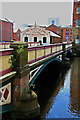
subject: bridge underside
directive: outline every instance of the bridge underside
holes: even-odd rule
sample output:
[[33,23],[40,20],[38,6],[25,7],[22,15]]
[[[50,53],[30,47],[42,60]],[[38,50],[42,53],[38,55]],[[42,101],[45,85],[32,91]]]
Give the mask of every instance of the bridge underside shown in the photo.
[[[36,69],[31,70],[30,75],[30,81],[29,86],[31,87],[33,83],[34,83],[37,78],[43,75],[43,78],[46,77],[48,78],[49,75],[49,79],[53,77],[51,76],[55,73],[57,75],[59,71],[61,64],[61,60],[58,58],[53,58],[47,61],[35,68]],[[57,68],[57,69],[56,70],[56,68]],[[56,77],[57,77],[57,76],[56,75]]]
[[[38,61],[29,65],[30,69],[29,80],[29,87],[33,86],[32,85],[38,77],[39,75],[40,77],[43,72],[45,76],[46,75],[47,77],[47,75],[51,76],[53,74],[53,70],[55,69],[54,74],[56,70],[57,71],[56,74],[57,76],[57,72],[60,72],[58,70],[61,64],[62,60],[62,55],[63,51],[61,51],[53,55]],[[66,57],[71,58],[72,56],[71,52],[72,52],[71,48],[67,50],[65,56]]]

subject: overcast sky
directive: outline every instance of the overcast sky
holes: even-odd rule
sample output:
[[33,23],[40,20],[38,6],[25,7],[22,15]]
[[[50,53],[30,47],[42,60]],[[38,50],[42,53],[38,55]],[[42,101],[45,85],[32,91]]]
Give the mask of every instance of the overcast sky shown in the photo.
[[64,2],[61,1],[60,3],[58,0],[55,1],[57,2],[21,2],[23,1],[17,2],[6,2],[4,1],[6,0],[2,0],[5,2],[3,2],[2,3],[2,19],[6,18],[5,17],[12,21],[15,21],[15,29],[22,28],[23,26],[23,24],[34,24],[35,22],[39,25],[48,25],[48,18],[55,18],[55,17],[59,18],[59,21],[60,25],[71,25],[72,23],[72,2],[73,4],[72,0],[68,0]]

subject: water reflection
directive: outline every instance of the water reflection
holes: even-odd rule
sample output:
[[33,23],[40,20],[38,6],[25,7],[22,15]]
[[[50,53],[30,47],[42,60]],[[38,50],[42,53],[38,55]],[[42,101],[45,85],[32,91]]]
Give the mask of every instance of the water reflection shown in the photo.
[[80,76],[79,78],[80,72],[80,58],[76,58],[73,62],[72,67],[71,77],[70,88],[70,98],[69,105],[69,109],[72,115],[76,117],[80,117]]
[[44,109],[42,112],[41,117],[44,118],[79,118],[80,116],[80,91],[79,93],[80,89],[80,58],[75,58],[70,69],[67,72],[60,82],[59,84],[51,96]]

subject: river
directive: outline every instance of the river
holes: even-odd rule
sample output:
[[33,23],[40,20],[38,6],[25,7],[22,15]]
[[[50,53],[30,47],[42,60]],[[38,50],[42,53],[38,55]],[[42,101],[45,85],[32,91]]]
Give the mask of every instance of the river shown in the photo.
[[66,72],[64,76],[63,76],[55,89],[51,94],[48,100],[45,105],[41,111],[41,119],[52,118],[80,118],[80,58],[76,58],[78,57],[74,58],[74,59],[70,67]]
[[[49,118],[49,120],[55,120],[55,118],[60,119],[69,118],[80,119],[80,57],[75,57],[71,64],[71,65],[66,71],[66,68],[65,68],[61,71],[62,68],[59,63],[56,63],[54,62],[45,69],[35,82],[35,85],[34,90],[36,93],[38,97],[38,101],[40,105],[40,116],[38,120],[45,120]],[[51,66],[54,69],[50,70]],[[14,120],[18,120],[16,118],[16,116]],[[37,118],[33,119],[36,120],[36,119]],[[8,115],[7,117],[9,117]],[[21,120],[20,118],[19,120]],[[26,118],[25,120],[27,120]]]

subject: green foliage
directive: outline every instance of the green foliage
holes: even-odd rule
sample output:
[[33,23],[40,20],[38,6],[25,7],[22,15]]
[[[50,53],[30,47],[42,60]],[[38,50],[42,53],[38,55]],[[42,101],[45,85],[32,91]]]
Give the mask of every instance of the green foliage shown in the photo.
[[17,53],[20,54],[24,51],[23,47],[24,48],[23,44],[22,46],[18,46],[18,48]]
[[14,69],[15,69],[16,63],[16,53],[18,55],[22,53],[24,50],[24,46],[18,46],[17,53],[14,51],[13,50],[13,55],[11,55],[11,59],[10,57],[8,63],[10,63],[10,67]]

